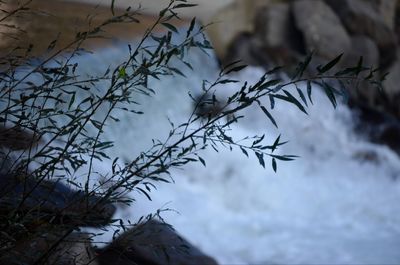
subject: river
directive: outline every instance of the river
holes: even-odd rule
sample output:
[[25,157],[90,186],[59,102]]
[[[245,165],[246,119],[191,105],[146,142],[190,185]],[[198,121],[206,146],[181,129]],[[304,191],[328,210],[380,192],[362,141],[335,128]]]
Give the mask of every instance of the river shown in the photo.
[[[245,157],[239,149],[231,151],[220,149],[218,153],[210,148],[201,154],[208,166],[204,167],[199,163],[188,164],[183,169],[170,171],[176,183],[171,184],[159,183],[156,190],[151,193],[152,201],[138,193],[130,194],[138,200],[129,208],[121,208],[116,217],[133,220],[162,208],[175,209],[162,216],[190,241],[223,264],[400,264],[400,158],[387,147],[371,143],[354,131],[356,115],[343,103],[335,110],[318,88],[314,88],[313,96],[315,104],[308,108],[309,116],[303,114],[294,106],[279,102],[272,113],[278,122],[279,130],[272,127],[263,113],[253,107],[245,111],[246,119],[241,123],[233,126],[231,134],[237,137],[265,133],[272,143],[278,133],[289,143],[281,148],[280,153],[299,155],[298,160],[278,163],[278,172],[274,173],[269,162],[265,169],[260,166],[255,156]],[[177,123],[184,121],[189,116],[193,106],[187,94],[190,89],[194,93],[199,93],[202,79],[214,80],[219,70],[213,53],[208,56],[200,52],[194,52],[189,56],[195,70],[191,72],[186,71],[188,77],[165,78],[161,81],[151,80],[149,85],[156,90],[156,96],[140,98],[145,114],[140,116],[122,114],[118,117],[121,121],[110,126],[105,136],[116,141],[112,155],[128,158],[151,146],[151,138],[166,138],[169,128],[168,118]],[[127,54],[126,45],[100,50],[93,55],[80,57],[79,62],[82,68],[89,68],[93,71],[102,72],[104,65],[115,64]],[[263,73],[262,69],[249,67],[233,77],[254,84]],[[242,83],[220,86],[218,94],[225,96],[239,88]],[[111,231],[98,240],[111,240]]]

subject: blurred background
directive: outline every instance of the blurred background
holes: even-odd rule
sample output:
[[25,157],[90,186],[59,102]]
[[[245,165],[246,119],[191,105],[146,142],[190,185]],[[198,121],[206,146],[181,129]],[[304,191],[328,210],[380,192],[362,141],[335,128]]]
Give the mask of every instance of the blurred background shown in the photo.
[[[170,223],[188,240],[222,264],[400,264],[400,62],[399,58],[400,0],[199,0],[189,2],[199,4],[182,12],[182,19],[174,22],[177,27],[185,28],[194,15],[202,25],[212,23],[205,32],[216,50],[207,54],[193,52],[189,57],[195,71],[187,73],[188,78],[167,78],[161,81],[153,80],[151,85],[158,91],[156,97],[140,99],[149,109],[142,118],[120,117],[123,122],[110,127],[106,136],[115,141],[114,156],[131,157],[151,146],[151,139],[165,137],[169,127],[167,117],[177,122],[184,121],[192,111],[192,103],[183,96],[189,89],[200,94],[202,79],[215,80],[222,64],[239,59],[251,66],[233,76],[242,82],[221,87],[220,96],[226,96],[240,88],[243,82],[256,83],[266,70],[278,65],[285,65],[289,75],[297,63],[313,50],[315,67],[331,60],[340,54],[344,54],[338,68],[357,66],[361,55],[363,65],[382,75],[388,74],[382,91],[362,82],[346,84],[348,96],[335,111],[317,86],[313,93],[314,104],[309,106],[309,116],[305,115],[292,106],[278,104],[272,113],[278,122],[279,130],[270,125],[263,114],[253,109],[246,110],[246,121],[233,127],[232,134],[237,137],[264,133],[273,141],[279,133],[288,143],[279,151],[300,156],[297,160],[279,164],[278,174],[268,166],[264,169],[258,165],[256,157],[247,158],[238,150],[204,151],[207,167],[191,163],[184,169],[172,173],[176,183],[159,185],[152,195],[152,202],[137,193],[137,201],[130,209],[120,208],[116,216],[125,219],[134,219],[162,208],[170,208],[176,211],[166,213],[165,220]],[[32,43],[35,55],[43,54],[51,40],[58,38],[57,47],[61,47],[74,38],[76,32],[94,25],[111,16],[109,0],[55,1],[35,0],[28,5],[37,12],[27,13],[24,19],[17,17],[1,31],[8,33],[0,40],[0,54],[6,54],[13,47]],[[130,1],[115,0],[116,13],[129,6],[142,9],[141,24],[107,25],[103,39],[90,40],[86,45],[95,54],[79,57],[79,63],[87,73],[100,73],[109,65],[115,65],[126,56],[128,42],[134,44],[151,24],[168,1],[156,0]],[[112,231],[102,236],[101,241],[111,241]],[[20,3],[11,1],[7,8]],[[108,165],[97,165],[105,170]]]

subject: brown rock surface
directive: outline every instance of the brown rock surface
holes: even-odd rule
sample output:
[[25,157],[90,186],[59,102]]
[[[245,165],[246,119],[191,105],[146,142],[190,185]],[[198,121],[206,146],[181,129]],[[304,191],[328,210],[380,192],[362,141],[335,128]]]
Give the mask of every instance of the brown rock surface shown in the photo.
[[372,3],[378,11],[382,17],[388,27],[392,30],[394,29],[395,25],[396,5],[397,7],[398,1],[399,0],[372,0]]
[[[34,0],[27,6],[28,10],[18,13],[18,16],[12,16],[1,23],[0,28],[0,32],[3,33],[0,42],[0,56],[6,54],[13,48],[19,46],[26,47],[30,44],[33,44],[33,55],[43,55],[52,41],[58,38],[55,49],[59,49],[65,47],[74,40],[77,33],[92,29],[113,16],[109,7],[98,6],[91,4],[77,3],[73,3],[65,1],[58,1]],[[151,26],[155,20],[155,16],[143,15],[136,16],[140,23],[117,23],[105,26],[103,32],[99,33],[103,38],[90,39],[85,42],[84,48],[91,49],[102,46],[108,46],[113,44],[120,39],[125,41],[140,37],[144,34],[145,30]],[[10,11],[15,10],[18,6],[16,1],[9,0],[4,3],[0,3],[0,8]],[[176,20],[172,22],[177,25],[181,25],[188,22]],[[122,14],[123,9],[117,9],[116,14]],[[155,30],[166,30],[160,26]]]
[[314,50],[316,55],[326,59],[332,59],[341,53],[346,52],[350,49],[351,45],[350,37],[343,26],[340,20],[331,8],[322,1],[314,0],[299,0],[293,2],[293,12],[298,29],[303,33],[306,49],[310,51]]
[[363,0],[325,0],[336,12],[341,19],[343,23],[351,34],[355,34],[366,35],[373,39],[377,44],[380,50],[380,66],[386,67],[395,61],[397,55],[396,52],[396,38],[394,33],[387,24],[384,18],[380,13],[376,6],[373,5],[372,2]]
[[276,3],[265,7],[261,8],[258,12],[255,18],[254,33],[256,37],[258,37],[264,46],[273,47],[287,47],[299,51],[303,49],[301,41],[301,37],[300,33],[296,31],[289,3]]
[[127,265],[131,264],[140,265],[166,265],[170,264],[179,265],[195,265],[199,264],[206,265],[217,265],[216,261],[203,253],[179,235],[168,225],[152,220],[139,225],[121,235],[103,250],[100,251],[98,258],[99,265],[106,265],[110,264],[117,265]]
[[[371,67],[375,70],[379,65],[379,50],[375,42],[370,38],[366,36],[362,35],[351,36],[352,45],[350,51],[344,55],[344,57],[340,65],[342,68],[351,67],[356,67],[361,57],[363,58],[363,66],[367,67]],[[378,90],[376,86],[372,85],[367,82],[356,82],[350,82],[353,84],[347,88],[349,88],[349,93],[351,98],[364,104],[369,104],[373,105],[376,98],[380,96],[380,92]]]

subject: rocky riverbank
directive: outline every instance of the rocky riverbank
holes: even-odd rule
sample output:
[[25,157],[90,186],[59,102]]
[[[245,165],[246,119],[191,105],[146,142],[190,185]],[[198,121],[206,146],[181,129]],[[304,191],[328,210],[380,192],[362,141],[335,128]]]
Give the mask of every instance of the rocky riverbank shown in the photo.
[[[50,43],[56,40],[54,50],[61,49],[67,46],[73,41],[78,33],[92,29],[113,17],[113,15],[108,5],[103,6],[90,3],[84,3],[60,1],[33,0],[18,16],[12,16],[10,20],[5,24],[0,25],[0,31],[2,35],[0,42],[0,56],[7,54],[16,47],[27,47],[31,44],[31,55],[36,56],[41,56],[46,53]],[[136,38],[140,38],[144,33],[154,22],[156,17],[154,15],[143,12],[139,12],[135,17],[139,21],[130,23],[112,23],[103,27],[103,31],[99,33],[97,38],[87,39],[81,47],[90,50],[101,47],[108,47],[122,41],[126,42],[131,41]],[[18,8],[18,4],[14,1],[7,1],[1,5],[1,8],[9,12]],[[172,23],[178,26],[189,22],[185,20],[174,20]],[[126,10],[122,8],[115,8],[115,14],[121,14]],[[165,30],[165,28],[159,27],[155,30]]]
[[[251,65],[259,65],[267,68],[277,65],[284,65],[292,68],[309,53],[313,50],[315,66],[331,60],[340,54],[344,54],[339,67],[343,68],[356,66],[361,55],[363,59],[363,65],[377,70],[382,77],[387,74],[383,91],[364,83],[349,86],[350,105],[360,113],[362,131],[367,127],[375,127],[367,121],[372,119],[369,115],[373,113],[375,121],[378,117],[381,130],[368,129],[375,132],[370,137],[375,141],[382,142],[390,146],[398,145],[400,141],[399,131],[400,107],[400,62],[399,57],[400,17],[400,0],[308,0],[254,1],[254,3],[239,0],[217,14],[214,18],[226,22],[221,25],[216,24],[210,30],[210,35],[220,57],[224,62],[239,59]],[[387,116],[391,117],[390,126],[386,126]],[[230,30],[225,29],[230,22]]]

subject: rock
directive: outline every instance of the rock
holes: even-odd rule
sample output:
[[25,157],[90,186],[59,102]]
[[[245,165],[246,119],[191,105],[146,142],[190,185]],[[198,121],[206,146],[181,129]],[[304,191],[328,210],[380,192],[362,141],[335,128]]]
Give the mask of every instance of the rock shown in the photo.
[[[72,265],[98,265],[93,247],[91,244],[90,236],[87,234],[79,232],[74,232],[68,236],[56,247],[52,253],[48,258],[45,264]],[[48,245],[49,241],[48,235],[45,240]]]
[[390,113],[394,115],[398,118],[400,119],[400,85],[399,87],[400,81],[400,61],[396,61],[394,65],[393,65],[388,69],[388,73],[390,73],[386,76],[386,80],[383,83],[384,88],[384,92],[387,97],[386,101],[384,105],[385,109]]
[[383,19],[388,27],[392,30],[394,29],[395,25],[396,8],[398,1],[399,0],[369,0],[372,1],[373,8],[379,11],[378,12]]
[[116,239],[108,246],[98,252],[98,260],[101,265],[127,265],[131,264],[142,265],[165,265],[169,264],[180,265],[192,265],[197,264],[208,265],[216,265],[217,263],[214,259],[206,255],[175,232],[169,225],[152,220],[144,223],[124,233]]
[[262,43],[259,42],[257,38],[256,39],[252,33],[244,32],[239,34],[232,40],[227,49],[226,56],[222,59],[223,64],[227,64],[239,60],[248,65],[265,66],[269,65],[267,64],[272,61],[270,57],[265,53],[262,47]]
[[230,63],[239,60],[248,65],[260,66],[265,69],[269,69],[276,66],[291,66],[298,62],[299,55],[288,47],[272,47],[264,46],[262,42],[256,37],[253,34],[245,32],[238,35],[232,42],[228,48],[227,57],[223,61],[224,64]]
[[[99,265],[95,260],[95,253],[88,234],[80,232],[76,232],[70,233],[68,230],[61,227],[49,226],[44,226],[36,233],[25,232],[22,237],[15,241],[13,247],[8,249],[6,252],[0,252],[0,264],[16,265],[25,264],[41,264],[48,265],[52,264],[67,265]],[[5,239],[1,237],[5,234],[1,234],[0,238]]]
[[[340,63],[340,67],[344,68],[357,66],[360,56],[364,57],[363,58],[363,65],[367,67],[377,68],[379,65],[379,50],[375,42],[371,38],[361,35],[351,37],[352,45],[350,51],[344,55],[343,61]],[[360,101],[370,105],[374,105],[375,98],[379,97],[381,96],[377,88],[367,82],[358,81],[356,82],[350,82],[354,85],[349,86],[349,94],[352,99],[356,101]]]
[[211,25],[207,29],[207,34],[210,38],[211,42],[216,53],[219,58],[226,58],[227,56],[226,52],[228,47],[232,42],[236,36],[243,32],[250,32],[250,26],[246,18],[245,10],[244,10],[237,1],[233,3],[217,13],[214,17],[211,18]]
[[291,15],[290,5],[286,3],[276,3],[265,7],[259,10],[256,15],[254,25],[254,33],[256,37],[260,39],[264,46],[271,47],[285,47],[285,46],[297,48],[294,42],[298,42],[298,37],[301,37],[301,33],[297,32],[294,26],[294,22]]
[[216,11],[214,16],[207,22],[212,24],[207,27],[207,33],[212,43],[216,53],[219,58],[227,58],[227,49],[235,38],[240,34],[244,32],[253,32],[253,21],[255,12],[262,6],[268,5],[273,0],[237,0],[217,12]]
[[380,52],[380,66],[387,67],[396,60],[396,37],[394,33],[385,21],[376,8],[375,10],[371,1],[359,0],[325,0],[336,12],[349,32],[356,35],[366,35],[373,39],[378,45]]
[[274,47],[279,46],[283,46],[287,45],[287,41],[289,38],[289,20],[290,8],[288,4],[274,4],[267,7],[262,8],[256,15],[254,25],[254,33],[260,40],[266,46]]
[[331,8],[322,1],[316,0],[300,0],[292,2],[292,6],[293,12],[297,28],[302,32],[304,38],[305,46],[308,51],[314,50],[316,55],[326,59],[332,59],[340,54],[349,50],[351,46],[351,40],[340,20]]
[[400,42],[400,1],[398,1],[398,2],[395,9],[395,19],[394,24],[395,26],[394,31],[395,31],[398,43]]
[[347,54],[345,54],[344,62],[346,67],[352,66],[356,66],[361,55],[363,58],[363,62],[364,66],[369,67],[377,68],[379,65],[379,50],[377,44],[370,38],[366,36],[360,35],[356,35],[351,37],[351,48]]
[[400,119],[395,117],[391,115],[386,111],[381,111],[366,105],[358,104],[352,106],[356,111],[359,120],[357,126],[357,130],[362,133],[367,135],[370,140],[375,143],[385,145],[391,149],[395,152],[400,156]]
[[12,150],[19,150],[28,149],[35,146],[40,143],[40,139],[36,134],[31,131],[27,129],[23,129],[16,126],[12,127],[5,127],[0,124],[0,146],[8,148]]
[[108,224],[110,221],[116,209],[112,204],[100,202],[100,197],[93,195],[85,195],[84,191],[70,189],[70,188],[58,181],[43,180],[39,181],[30,176],[23,177],[22,173],[20,172],[15,175],[0,175],[0,190],[2,190],[2,196],[0,199],[0,214],[3,216],[15,211],[25,214],[24,222],[29,224],[31,222],[50,223],[55,224],[60,223],[65,225],[78,226],[90,226],[94,227]]
[[396,95],[396,94],[400,94],[400,61],[396,61],[394,65],[391,66],[388,70],[389,74],[387,75],[386,79],[383,84],[385,89],[384,90],[386,94],[390,97],[392,97]]
[[385,126],[385,127],[380,134],[378,140],[377,138],[378,143],[381,143],[387,146],[400,155],[400,123],[396,123],[398,124],[393,124]]

